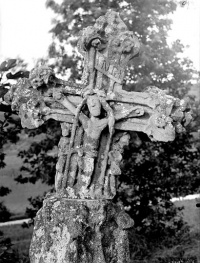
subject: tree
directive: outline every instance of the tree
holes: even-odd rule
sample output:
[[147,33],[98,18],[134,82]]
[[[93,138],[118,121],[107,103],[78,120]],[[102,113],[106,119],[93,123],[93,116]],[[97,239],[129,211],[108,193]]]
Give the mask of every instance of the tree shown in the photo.
[[[19,136],[18,136],[21,131],[21,127],[20,120],[12,111],[9,105],[0,104],[0,111],[5,112],[3,117],[1,115],[0,126],[0,151],[1,149],[0,158],[0,170],[6,166],[4,161],[5,155],[3,152],[3,148],[4,144],[9,143],[15,143],[19,140]],[[28,76],[28,72],[23,69],[25,65],[22,60],[18,60],[13,59],[9,59],[9,60],[2,62],[0,66],[0,97],[3,97],[7,93],[8,89],[11,85],[9,81],[10,79],[14,80],[19,78]],[[0,263],[10,263],[14,262],[19,263],[28,263],[29,259],[22,255],[19,256],[19,252],[12,248],[13,245],[10,238],[4,236],[4,232],[0,231]],[[0,222],[4,222],[9,221],[10,217],[11,217],[11,213],[3,203],[4,202],[0,202]],[[8,188],[0,185],[0,197],[6,196],[12,191]],[[14,67],[15,71],[11,72]],[[20,67],[17,70],[16,66]],[[5,77],[6,71],[7,73]]]
[[[175,141],[169,143],[151,142],[147,140],[140,144],[135,144],[135,137],[132,138],[132,142],[126,150],[124,156],[123,174],[119,177],[120,185],[116,199],[122,201],[127,211],[135,221],[135,232],[141,242],[149,245],[143,247],[143,243],[139,243],[140,250],[136,254],[136,258],[142,260],[144,256],[152,255],[152,252],[161,246],[171,247],[182,243],[182,239],[189,230],[183,220],[181,212],[184,207],[176,208],[170,199],[174,196],[180,196],[194,193],[199,190],[200,176],[199,169],[200,149],[196,147],[192,135],[180,135]],[[184,248],[179,253],[179,257],[184,256]],[[175,249],[173,253],[178,253]]]
[[[3,146],[7,143],[16,143],[19,139],[19,134],[21,131],[21,126],[19,117],[16,117],[15,111],[12,112],[11,106],[4,103],[0,103],[0,112],[4,112],[4,116],[1,115],[0,120],[0,151],[1,149],[0,156],[0,170],[6,166],[4,161],[5,155],[3,152]],[[14,80],[28,76],[29,72],[24,70],[26,66],[22,60],[18,59],[18,61],[15,59],[8,59],[0,64],[0,99],[6,94],[8,90],[11,86],[10,79]],[[4,202],[0,202],[0,222],[9,221],[11,214],[3,203]],[[11,190],[8,188],[0,185],[0,196],[4,196],[10,193]],[[14,67],[16,71],[12,71]]]
[[[8,221],[11,215],[11,214],[3,203],[4,202],[0,202],[0,222],[4,222]],[[10,193],[10,189],[9,189],[6,187],[1,186],[0,189],[0,196],[2,197]]]
[[[56,65],[59,73],[66,74],[66,69],[71,69],[71,78],[76,81],[81,79],[81,75],[80,57],[76,51],[76,46],[79,33],[81,29],[93,24],[98,17],[104,14],[110,9],[120,12],[120,16],[130,30],[134,32],[142,44],[142,48],[140,56],[135,61],[128,72],[127,77],[128,89],[142,90],[149,85],[154,85],[167,90],[174,96],[184,96],[186,93],[192,78],[192,62],[188,59],[181,59],[177,56],[184,51],[184,47],[178,39],[171,47],[167,44],[167,34],[171,27],[172,21],[166,16],[176,10],[176,5],[174,1],[160,0],[147,1],[149,0],[135,1],[128,0],[124,1],[120,0],[116,1],[100,1],[94,0],[78,1],[74,2],[66,0],[59,4],[52,0],[48,0],[46,5],[54,11],[57,16],[54,22],[54,26],[51,30],[54,40],[49,49],[49,57],[58,58]],[[72,45],[72,55],[68,55],[67,49],[68,45]]]

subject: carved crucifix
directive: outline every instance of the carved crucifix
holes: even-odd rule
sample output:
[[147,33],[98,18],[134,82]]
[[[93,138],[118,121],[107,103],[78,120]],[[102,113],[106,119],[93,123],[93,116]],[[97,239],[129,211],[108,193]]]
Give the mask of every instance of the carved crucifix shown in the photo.
[[116,177],[120,172],[120,162],[122,158],[123,147],[128,144],[129,135],[126,131],[138,131],[146,133],[152,140],[165,141],[173,141],[176,131],[180,132],[184,130],[183,126],[191,119],[190,112],[186,101],[177,99],[168,95],[163,91],[155,87],[148,87],[145,92],[128,92],[123,89],[123,80],[128,62],[139,54],[140,44],[137,38],[127,28],[117,13],[112,11],[103,16],[98,18],[94,26],[87,27],[82,32],[78,44],[79,51],[84,56],[85,64],[81,86],[57,79],[50,68],[44,66],[32,70],[28,79],[21,79],[5,96],[5,101],[11,104],[13,109],[19,111],[23,127],[34,128],[38,127],[47,119],[52,118],[61,122],[63,136],[59,145],[59,155],[55,184],[56,192],[64,191],[68,198],[95,199],[112,199],[116,193],[117,185]]
[[156,87],[148,87],[145,92],[128,92],[123,89],[123,81],[126,67],[129,61],[139,54],[140,42],[127,28],[116,12],[111,11],[97,19],[95,25],[84,29],[78,43],[78,49],[84,57],[85,64],[81,85],[57,79],[50,68],[43,66],[32,70],[29,77],[20,79],[4,96],[4,100],[11,105],[12,109],[18,112],[21,119],[22,126],[30,129],[37,128],[50,118],[55,119],[61,123],[62,135],[58,147],[58,161],[56,167],[55,185],[56,193],[47,195],[43,203],[43,207],[39,210],[36,217],[34,231],[30,249],[30,258],[32,263],[72,262],[77,263],[100,263],[117,262],[126,263],[130,262],[127,229],[131,228],[134,224],[133,220],[124,212],[123,207],[112,203],[111,199],[115,196],[117,188],[117,177],[121,172],[120,167],[124,146],[129,143],[129,131],[145,132],[150,139],[165,142],[174,140],[176,132],[181,132],[191,119],[190,109],[185,100],[180,100],[168,95]]

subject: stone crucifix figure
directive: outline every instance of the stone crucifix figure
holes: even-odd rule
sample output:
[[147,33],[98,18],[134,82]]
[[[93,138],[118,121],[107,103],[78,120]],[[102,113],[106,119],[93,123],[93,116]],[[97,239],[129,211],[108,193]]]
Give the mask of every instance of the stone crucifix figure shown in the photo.
[[[137,109],[138,113],[140,109],[137,107],[133,107],[123,113],[114,116],[113,110],[106,101],[104,97],[98,95],[91,89],[85,98],[84,98],[82,102],[77,108],[68,100],[66,96],[61,96],[60,91],[54,95],[59,102],[74,115],[76,115],[76,119],[74,123],[74,127],[76,130],[78,121],[80,122],[84,133],[83,141],[83,145],[76,145],[76,151],[73,147],[75,141],[75,131],[73,128],[73,134],[71,134],[71,143],[69,151],[68,151],[65,169],[63,176],[59,178],[56,177],[56,188],[58,191],[62,188],[68,187],[69,192],[76,188],[76,194],[82,198],[94,198],[97,193],[103,196],[103,180],[99,189],[95,188],[95,192],[90,190],[94,189],[94,184],[92,189],[90,187],[95,166],[95,161],[98,156],[99,143],[101,136],[102,131],[108,126],[109,128],[109,139],[107,142],[104,158],[102,161],[103,165],[104,165],[102,171],[103,174],[101,178],[104,179],[112,137],[114,130],[115,119],[119,120],[128,116],[133,111]],[[89,117],[82,112],[81,109],[85,104],[88,109],[89,113]],[[72,157],[71,150],[73,148],[73,153],[78,153],[78,161],[72,160],[71,157]],[[76,173],[77,169],[75,168],[74,164],[78,166],[79,170],[77,176]],[[107,115],[106,117],[102,117],[102,109]],[[70,167],[70,163],[72,168],[71,174],[69,177]],[[75,180],[78,182],[74,189]],[[75,195],[75,192],[72,193]]]
[[43,206],[37,213],[30,250],[30,263],[130,263],[128,236],[127,230],[133,226],[134,222],[121,206],[115,204],[111,201],[116,194],[118,183],[117,177],[121,172],[120,167],[124,146],[128,145],[130,137],[128,131],[137,131],[146,133],[150,139],[165,142],[174,140],[176,132],[182,132],[191,119],[190,109],[187,102],[168,95],[157,87],[148,87],[145,92],[128,92],[123,89],[123,83],[126,67],[129,61],[139,54],[140,44],[137,38],[129,31],[117,12],[110,11],[98,18],[94,26],[87,27],[82,31],[78,44],[78,49],[84,57],[84,70],[81,85],[58,79],[50,68],[43,66],[32,70],[29,77],[19,80],[17,84],[12,86],[8,93],[4,96],[4,100],[11,105],[12,109],[19,112],[21,119],[22,126],[32,129],[38,127],[51,118],[61,122],[62,135],[58,147],[58,161],[56,166],[55,187],[55,193],[48,193],[44,200]]
[[[92,173],[94,172],[94,164],[95,160],[98,155],[98,150],[101,133],[108,124],[109,126],[109,131],[111,135],[114,124],[114,116],[112,110],[107,102],[101,99],[100,100],[96,94],[92,94],[83,100],[88,107],[90,116],[89,119],[84,113],[80,112],[78,113],[76,118],[80,121],[83,128],[85,134],[84,141],[84,145],[79,148],[79,152],[81,151],[82,158],[80,167],[81,171],[81,183],[83,186],[81,190],[81,193],[88,191],[88,188],[90,185],[92,177]],[[60,101],[63,106],[70,110],[71,113],[75,115],[77,110],[75,106],[65,97]],[[101,105],[105,109],[108,114],[108,118],[104,118],[100,119],[101,111]],[[68,153],[67,163],[66,164],[65,170],[66,176],[69,169],[71,155]],[[73,187],[74,182],[75,178],[72,177],[69,186]],[[72,144],[74,144],[74,135],[72,139]],[[64,186],[67,180],[65,176]]]

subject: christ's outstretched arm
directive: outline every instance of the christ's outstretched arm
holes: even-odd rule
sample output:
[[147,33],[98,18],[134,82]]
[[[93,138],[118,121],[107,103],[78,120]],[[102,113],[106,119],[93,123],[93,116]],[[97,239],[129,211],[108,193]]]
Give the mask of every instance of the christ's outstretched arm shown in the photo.
[[69,110],[72,114],[76,115],[76,108],[67,98],[63,96],[64,97],[60,97],[62,98],[58,100],[63,106]]
[[[76,116],[77,112],[77,107],[75,107],[73,103],[70,102],[66,96],[64,96],[59,92],[59,93],[55,94],[57,93],[54,94],[54,98],[61,104],[66,108],[73,114]],[[78,118],[81,122],[84,128],[87,128],[87,124],[88,118],[86,115],[81,112],[78,114]]]

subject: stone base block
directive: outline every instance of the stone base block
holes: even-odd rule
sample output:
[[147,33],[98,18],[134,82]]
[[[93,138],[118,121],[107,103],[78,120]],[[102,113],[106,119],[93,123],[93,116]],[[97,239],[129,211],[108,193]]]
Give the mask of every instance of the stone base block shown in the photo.
[[112,203],[112,201],[104,200],[86,200],[68,199],[64,196],[56,194],[49,194],[44,201],[43,206],[38,212],[36,217],[32,240],[30,248],[30,262],[33,263],[130,263],[128,235],[127,230],[133,226],[134,222],[124,211],[120,206]]

